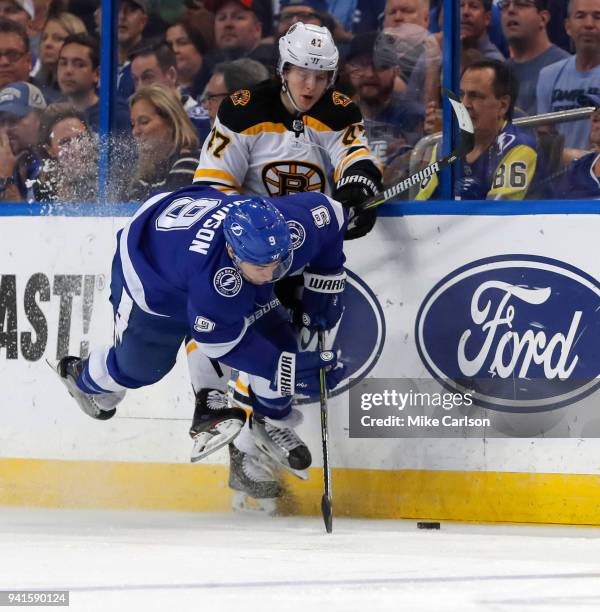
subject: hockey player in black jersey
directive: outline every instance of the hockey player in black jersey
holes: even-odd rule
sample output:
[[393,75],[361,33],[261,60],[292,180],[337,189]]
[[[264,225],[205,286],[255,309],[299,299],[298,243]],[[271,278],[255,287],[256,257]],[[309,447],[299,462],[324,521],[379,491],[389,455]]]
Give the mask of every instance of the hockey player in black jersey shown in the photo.
[[[381,178],[379,163],[369,148],[360,111],[350,98],[333,88],[339,55],[330,33],[325,27],[296,23],[280,40],[278,70],[280,82],[266,82],[254,88],[239,90],[222,101],[213,129],[204,145],[194,182],[213,187],[230,194],[241,192],[277,196],[306,191],[320,191],[332,196],[346,206],[352,208],[379,190]],[[375,212],[369,211],[351,221],[348,238],[355,238],[366,234],[375,224]]]

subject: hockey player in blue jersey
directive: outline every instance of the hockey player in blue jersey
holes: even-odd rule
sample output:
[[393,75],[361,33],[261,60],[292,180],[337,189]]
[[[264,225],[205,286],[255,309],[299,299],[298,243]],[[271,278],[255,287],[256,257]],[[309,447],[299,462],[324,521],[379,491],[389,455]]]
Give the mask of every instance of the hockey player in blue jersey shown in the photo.
[[[292,428],[298,418],[291,409],[293,394],[318,395],[320,368],[325,367],[328,388],[333,388],[344,378],[344,368],[333,352],[298,352],[295,335],[287,314],[273,294],[273,283],[287,274],[303,274],[305,287],[302,299],[304,324],[311,329],[332,329],[343,313],[342,297],[345,283],[343,239],[348,219],[341,204],[320,193],[304,193],[278,198],[251,196],[227,196],[211,188],[197,185],[150,198],[117,236],[118,243],[112,266],[111,297],[115,319],[115,344],[92,350],[87,360],[67,355],[58,363],[58,373],[81,409],[95,419],[111,419],[127,390],[150,385],[162,379],[173,367],[179,348],[187,335],[193,337],[205,355],[249,374],[253,403],[251,442],[288,470],[304,470],[312,463],[309,450]],[[252,484],[255,497],[277,497],[280,485],[272,478],[261,478],[266,467],[253,463],[253,454],[230,444],[231,468],[230,487],[242,489]],[[205,445],[212,451],[230,442],[240,431],[246,418],[243,410],[220,406],[213,411],[209,405],[204,420]]]

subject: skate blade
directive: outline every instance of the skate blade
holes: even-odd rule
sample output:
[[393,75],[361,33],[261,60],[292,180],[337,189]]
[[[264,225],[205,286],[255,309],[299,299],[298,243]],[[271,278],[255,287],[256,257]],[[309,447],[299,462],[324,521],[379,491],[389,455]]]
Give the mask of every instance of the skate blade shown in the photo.
[[255,438],[255,444],[258,449],[263,453],[274,463],[277,468],[281,468],[297,477],[298,478],[306,482],[309,478],[307,470],[297,470],[288,465],[283,463],[275,456],[269,452],[268,448],[264,446],[259,442]]
[[58,365],[59,361],[55,361],[53,364],[48,358],[45,358],[44,360],[47,364],[53,371],[56,375],[58,372]]
[[235,439],[243,427],[243,423],[238,419],[227,419],[216,425],[211,431],[218,430],[216,436],[210,432],[202,432],[194,437],[194,444],[191,456],[191,462],[195,463],[215,452]]
[[232,497],[232,511],[237,512],[267,516],[275,516],[277,511],[276,503],[277,504],[276,498],[254,498],[245,493],[237,490]]
[[291,468],[287,468],[287,472],[288,471],[298,478],[304,481],[308,481],[309,477],[307,470],[295,470]]

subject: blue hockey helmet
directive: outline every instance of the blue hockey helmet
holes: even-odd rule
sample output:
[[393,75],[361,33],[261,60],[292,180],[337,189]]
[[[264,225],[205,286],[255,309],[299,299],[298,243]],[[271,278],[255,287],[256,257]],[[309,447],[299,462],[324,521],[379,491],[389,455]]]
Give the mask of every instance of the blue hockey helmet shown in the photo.
[[282,214],[272,203],[261,197],[251,197],[231,209],[224,220],[223,227],[226,240],[233,252],[233,261],[239,269],[241,261],[257,265],[267,265],[275,262],[279,264],[273,272],[272,282],[284,276],[291,266],[293,253],[291,246],[291,237],[289,228]]

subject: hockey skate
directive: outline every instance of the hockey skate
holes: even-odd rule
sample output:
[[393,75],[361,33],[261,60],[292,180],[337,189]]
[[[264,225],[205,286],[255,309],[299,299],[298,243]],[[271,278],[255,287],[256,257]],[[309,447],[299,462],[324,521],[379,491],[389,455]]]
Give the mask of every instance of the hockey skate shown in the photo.
[[238,511],[272,514],[276,512],[276,499],[282,494],[282,488],[278,481],[276,471],[269,458],[261,454],[257,456],[237,449],[233,444],[229,444],[230,462],[229,487],[235,491],[232,503],[233,510]]
[[250,427],[256,446],[279,465],[303,480],[308,480],[308,475],[305,470],[311,465],[312,459],[309,449],[292,428],[302,422],[302,414],[294,408],[291,413],[284,419],[278,420],[269,418],[254,412],[251,417]]
[[70,356],[61,358],[56,367],[56,370],[68,390],[70,395],[75,399],[82,411],[94,419],[103,420],[107,420],[113,417],[116,412],[116,406],[124,397],[126,391],[118,392],[111,392],[96,394],[87,394],[77,387],[76,381],[84,367],[85,362],[81,358]]
[[231,442],[238,435],[246,420],[246,414],[242,409],[229,407],[227,394],[216,389],[202,388],[196,395],[195,412],[190,434],[194,442],[191,457],[191,462],[197,462]]

